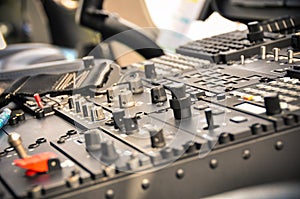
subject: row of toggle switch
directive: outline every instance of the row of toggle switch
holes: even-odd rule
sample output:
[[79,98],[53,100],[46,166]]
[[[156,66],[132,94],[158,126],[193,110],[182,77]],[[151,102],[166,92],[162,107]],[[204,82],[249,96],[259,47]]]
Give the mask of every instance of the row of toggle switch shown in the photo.
[[70,110],[78,115],[83,117],[93,122],[105,119],[105,115],[102,107],[94,105],[92,102],[88,102],[86,99],[79,95],[74,95],[76,96],[70,96],[68,99],[68,106],[69,110]]

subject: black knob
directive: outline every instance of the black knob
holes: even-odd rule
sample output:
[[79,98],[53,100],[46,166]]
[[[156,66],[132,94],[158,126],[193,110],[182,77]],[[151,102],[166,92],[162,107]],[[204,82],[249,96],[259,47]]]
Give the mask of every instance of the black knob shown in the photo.
[[294,51],[300,51],[300,32],[298,33],[296,33],[291,36],[291,45]]
[[145,63],[144,65],[145,75],[147,79],[152,79],[156,78],[157,74],[156,75],[155,67],[154,63],[150,62],[149,63]]
[[249,22],[247,25],[248,29],[250,33],[257,32],[261,31],[261,28],[258,22],[259,21],[252,21],[254,22]]
[[90,116],[90,112],[91,106],[89,103],[85,103],[83,104],[82,105],[82,111],[83,117],[89,117]]
[[37,108],[34,112],[35,117],[39,119],[46,117],[45,116],[45,111],[43,109],[39,108]]
[[90,130],[86,132],[85,132],[84,136],[85,138],[85,142],[87,151],[93,151],[100,150],[101,146],[100,131],[96,129],[92,129],[94,130]]
[[137,119],[134,115],[134,117],[132,117],[128,116],[130,117],[125,117],[123,118],[125,129],[126,134],[130,135],[131,134],[137,133],[139,130],[138,126]]
[[125,115],[125,111],[122,109],[114,109],[112,113],[114,122],[114,126],[116,129],[120,129],[122,132],[124,129],[124,123],[123,119]]
[[164,88],[162,87],[164,86],[159,86],[151,88],[151,100],[153,104],[159,103],[161,102],[165,102],[167,100],[167,96]]
[[296,121],[295,122],[295,118],[294,115],[290,114],[286,114],[288,115],[283,115],[284,124],[287,125],[294,125]]
[[264,103],[266,110],[266,114],[269,115],[273,115],[281,113],[281,109],[280,104],[279,95],[277,93],[274,93],[264,96]]
[[264,37],[263,30],[260,24],[256,21],[252,22],[250,22],[247,24],[249,32],[247,35],[247,37],[250,42],[254,42],[257,43],[262,42]]
[[101,156],[101,160],[107,163],[111,163],[118,159],[119,157],[118,153],[117,153],[115,148],[114,143],[113,141],[105,141],[107,142],[102,142],[101,145],[101,152],[102,152]]
[[25,114],[23,111],[17,111],[15,114],[16,118],[17,116],[18,121],[24,121],[26,119]]
[[230,133],[222,132],[224,133],[221,133],[218,139],[219,144],[225,144],[230,142],[234,140],[234,138],[232,134]]
[[185,95],[186,87],[183,83],[175,83],[170,85],[167,88],[171,91],[172,95],[172,99],[169,100],[171,109],[173,110],[174,118],[177,119],[183,119],[191,117],[191,99],[190,95]]
[[184,145],[183,143],[183,147],[186,153],[193,153],[197,151],[197,149],[198,151],[197,146],[194,141],[190,141],[186,142]]
[[151,142],[151,147],[154,148],[161,148],[165,146],[165,142],[163,133],[163,129],[151,128],[147,129],[149,130]]
[[18,120],[17,116],[11,116],[9,120],[9,124],[12,125],[16,125],[18,122]]
[[68,98],[68,105],[70,110],[74,109],[75,107],[75,100],[74,96],[72,96]]
[[256,124],[253,124],[250,126],[251,132],[254,136],[255,135],[262,133],[264,130],[262,124],[258,123],[254,123]]

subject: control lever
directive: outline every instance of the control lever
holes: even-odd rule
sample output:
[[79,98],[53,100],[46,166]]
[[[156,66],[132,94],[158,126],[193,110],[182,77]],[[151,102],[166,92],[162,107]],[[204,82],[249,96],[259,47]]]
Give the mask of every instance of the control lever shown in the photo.
[[60,162],[56,155],[57,154],[55,154],[51,152],[46,152],[30,156],[27,153],[25,149],[22,144],[21,136],[17,133],[10,133],[8,136],[8,143],[13,147],[14,147],[20,159],[18,159],[14,160],[14,164],[19,167],[25,169],[26,169],[26,176],[30,177],[39,174],[61,169]]
[[148,127],[147,128],[149,132],[151,141],[151,147],[154,148],[161,148],[165,146],[166,145],[163,133],[163,129],[162,128],[158,128],[150,126]]
[[123,118],[125,130],[125,132],[128,136],[129,135],[136,133],[138,133],[139,130],[137,118],[136,116],[130,117],[132,116],[126,116]]
[[182,83],[176,83],[169,85],[167,88],[171,91],[172,95],[172,99],[169,100],[171,109],[173,109],[173,112],[175,119],[183,119],[191,117],[191,99],[190,95],[186,95],[186,86]]
[[119,129],[121,131],[125,131],[125,126],[124,121],[125,113],[124,109],[120,109],[116,108],[118,109],[113,110],[112,114],[113,116],[114,125],[115,129]]
[[214,124],[214,120],[212,110],[209,108],[207,108],[204,110],[207,124],[207,127],[204,128],[204,130],[214,130],[212,129],[216,128],[220,126]]
[[21,158],[25,158],[30,157],[27,154],[27,153],[24,147],[23,148],[22,140],[20,134],[16,133],[10,133],[8,136],[8,142],[16,151],[20,159]]

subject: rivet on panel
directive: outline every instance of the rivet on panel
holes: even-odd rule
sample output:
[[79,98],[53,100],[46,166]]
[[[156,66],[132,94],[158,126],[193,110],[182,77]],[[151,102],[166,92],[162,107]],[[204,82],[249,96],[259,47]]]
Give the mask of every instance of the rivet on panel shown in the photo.
[[212,159],[210,162],[210,166],[213,170],[214,169],[218,167],[218,161],[216,159]]

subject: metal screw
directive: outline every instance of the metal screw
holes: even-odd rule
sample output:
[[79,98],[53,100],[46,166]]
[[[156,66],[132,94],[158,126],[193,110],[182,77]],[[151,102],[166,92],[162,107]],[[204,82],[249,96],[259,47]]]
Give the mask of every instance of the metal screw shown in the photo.
[[275,145],[275,149],[279,151],[280,150],[282,150],[284,146],[282,141],[280,140],[278,141],[277,141]]
[[184,177],[184,173],[185,174],[183,169],[178,169],[176,172],[176,176],[178,179],[182,179]]
[[115,194],[114,195],[114,191],[111,189],[107,190],[107,191],[105,195],[106,199],[113,199]]
[[149,188],[150,186],[150,181],[147,179],[143,179],[142,184],[142,188],[145,190]]
[[218,161],[216,159],[212,159],[210,162],[210,166],[213,170],[214,169],[218,167]]
[[243,159],[247,160],[248,159],[251,157],[251,153],[250,150],[246,149],[247,150],[244,150],[242,155]]

